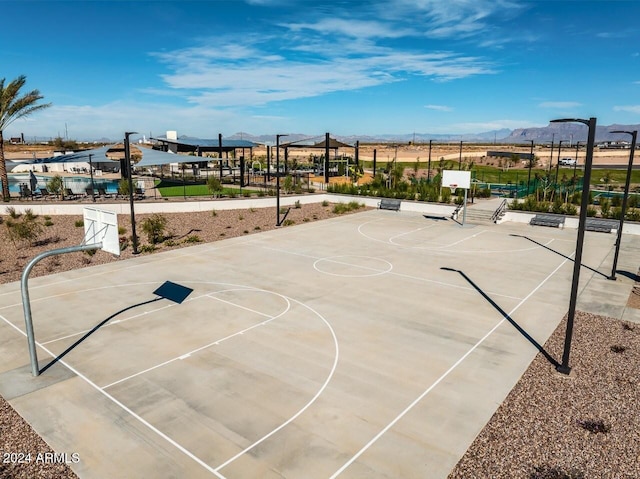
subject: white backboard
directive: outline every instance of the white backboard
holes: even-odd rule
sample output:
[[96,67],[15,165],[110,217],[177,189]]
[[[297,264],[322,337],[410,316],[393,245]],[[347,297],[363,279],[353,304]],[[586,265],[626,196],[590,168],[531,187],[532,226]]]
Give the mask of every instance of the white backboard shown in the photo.
[[120,248],[118,232],[117,215],[115,212],[92,207],[83,207],[84,233],[84,237],[83,244],[89,244],[102,243],[102,250],[120,256]]
[[442,187],[450,187],[469,189],[471,185],[471,171],[457,170],[442,170]]

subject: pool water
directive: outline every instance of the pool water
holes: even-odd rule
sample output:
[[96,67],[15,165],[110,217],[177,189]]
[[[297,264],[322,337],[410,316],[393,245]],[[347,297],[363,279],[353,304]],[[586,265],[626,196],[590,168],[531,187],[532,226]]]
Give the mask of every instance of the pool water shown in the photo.
[[[87,177],[62,177],[65,188],[69,188],[75,194],[85,194],[86,188],[91,187],[91,178]],[[19,193],[21,184],[26,184],[29,188],[30,182],[29,174],[14,174],[9,176],[9,188],[10,192]],[[96,191],[100,188],[105,188],[106,193],[115,194],[118,190],[118,180],[99,178],[94,177],[94,186]],[[38,181],[37,188],[46,188],[47,183],[52,177],[35,175]]]

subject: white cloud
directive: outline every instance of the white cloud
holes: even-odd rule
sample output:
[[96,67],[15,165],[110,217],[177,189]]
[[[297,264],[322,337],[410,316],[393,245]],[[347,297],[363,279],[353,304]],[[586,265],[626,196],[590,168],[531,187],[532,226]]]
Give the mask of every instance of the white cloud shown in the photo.
[[620,111],[637,114],[640,114],[640,105],[628,105],[624,106],[614,106],[613,109],[615,111]]
[[[481,58],[462,56],[453,52],[440,52],[422,53],[364,44],[349,50],[338,48],[314,48],[312,57],[289,52],[291,58],[286,58],[282,47],[279,55],[274,56],[269,49],[260,50],[258,42],[251,45],[235,45],[233,49],[227,49],[217,41],[213,46],[202,46],[157,54],[158,58],[167,63],[173,72],[162,76],[168,87],[175,90],[184,91],[190,103],[225,107],[251,105],[261,105],[271,102],[311,97],[338,91],[349,91],[403,80],[408,75],[426,76],[438,81],[444,81],[476,75],[494,73],[493,66]],[[230,51],[239,54],[230,61]]]
[[496,14],[505,15],[522,11],[523,5],[507,0],[393,0],[389,2],[380,2],[380,12],[386,13],[385,17],[407,17],[424,26],[424,33],[428,36],[436,38],[463,37],[469,37],[481,34],[486,38],[490,29],[488,25],[489,18]]
[[337,34],[357,38],[397,38],[409,35],[416,35],[415,30],[385,22],[374,20],[369,21],[363,20],[356,20],[344,18],[327,17],[319,20],[313,23],[296,23],[282,24],[293,32],[298,32],[304,30],[310,30],[325,35],[332,35]]
[[432,110],[445,112],[449,112],[453,111],[453,108],[448,106],[442,105],[425,105],[425,108]]
[[538,106],[542,108],[559,109],[569,109],[576,108],[582,106],[582,104],[578,102],[566,101],[544,101],[546,102],[541,102]]
[[123,138],[125,131],[135,131],[148,136],[150,132],[154,135],[162,135],[168,130],[177,130],[181,133],[212,139],[219,132],[230,134],[243,128],[258,128],[263,122],[249,120],[238,113],[195,106],[191,107],[175,106],[158,103],[114,102],[96,106],[55,105],[32,116],[25,120],[20,119],[12,124],[11,131],[22,132],[28,137],[48,132],[53,137],[56,133],[64,135],[66,125],[68,129],[69,138],[81,140],[106,137],[115,140]]

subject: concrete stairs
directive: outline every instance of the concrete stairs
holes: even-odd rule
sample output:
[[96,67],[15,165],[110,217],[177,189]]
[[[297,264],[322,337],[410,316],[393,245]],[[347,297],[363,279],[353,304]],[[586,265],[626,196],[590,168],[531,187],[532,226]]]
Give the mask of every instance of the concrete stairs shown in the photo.
[[[492,217],[494,212],[489,210],[479,209],[467,206],[466,217],[466,222],[475,223],[490,224],[494,224]],[[460,210],[457,217],[458,221],[462,221],[464,211]]]

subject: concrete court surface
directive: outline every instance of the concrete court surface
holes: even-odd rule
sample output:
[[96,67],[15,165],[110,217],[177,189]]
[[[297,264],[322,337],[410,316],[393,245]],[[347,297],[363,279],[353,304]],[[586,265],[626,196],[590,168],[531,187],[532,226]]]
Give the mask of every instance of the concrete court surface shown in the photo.
[[[143,477],[166,478],[445,478],[538,352],[532,341],[543,344],[567,311],[577,231],[514,224],[461,226],[451,221],[416,214],[374,210],[366,212],[137,258],[30,280],[30,293],[41,369],[62,355],[37,378],[31,377],[19,283],[0,286],[0,392],[58,453],[78,453],[80,460],[70,466],[82,478]],[[587,232],[583,257],[580,304],[621,318],[640,258],[640,237],[625,235],[619,265],[623,273],[616,282],[607,281],[615,235]],[[153,294],[166,280],[190,290],[182,304]],[[607,309],[607,298],[625,299]]]

